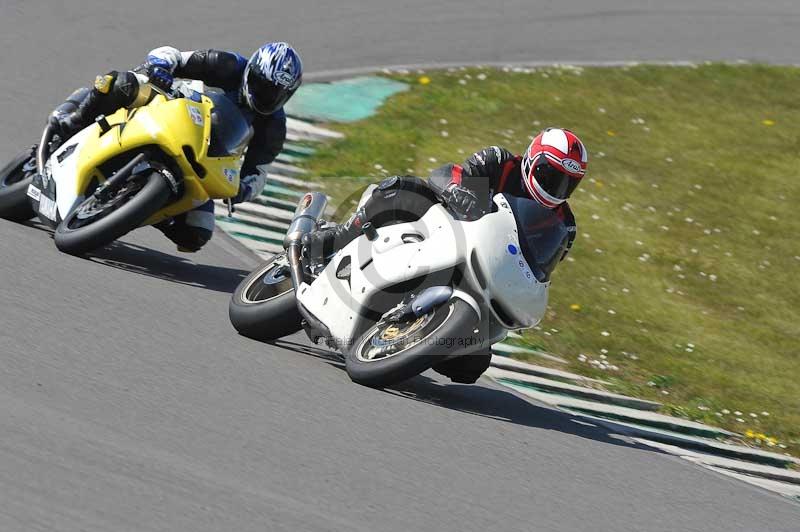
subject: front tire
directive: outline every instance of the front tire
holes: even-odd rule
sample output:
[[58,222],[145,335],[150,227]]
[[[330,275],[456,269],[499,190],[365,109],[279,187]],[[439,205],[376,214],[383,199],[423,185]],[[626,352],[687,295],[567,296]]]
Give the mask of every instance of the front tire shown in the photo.
[[478,321],[478,316],[472,307],[461,299],[453,298],[449,302],[434,309],[424,316],[400,324],[378,323],[363,334],[345,354],[346,370],[354,382],[367,386],[381,388],[407,380],[429,369],[447,356],[452,356],[465,347],[467,340],[473,338],[472,332]]
[[254,271],[240,283],[231,298],[229,305],[229,318],[235,329],[244,336],[261,341],[271,341],[294,333],[301,330],[301,316],[298,309],[286,255],[282,253],[274,257]]
[[34,217],[35,213],[27,196],[27,191],[36,173],[35,152],[35,147],[21,153],[0,170],[0,217],[16,222],[27,221]]
[[153,171],[133,176],[107,199],[99,200],[93,194],[70,212],[57,228],[54,237],[55,243],[59,250],[74,255],[79,255],[106,245],[135,229],[165,205],[171,196],[171,191],[167,182],[160,173]]

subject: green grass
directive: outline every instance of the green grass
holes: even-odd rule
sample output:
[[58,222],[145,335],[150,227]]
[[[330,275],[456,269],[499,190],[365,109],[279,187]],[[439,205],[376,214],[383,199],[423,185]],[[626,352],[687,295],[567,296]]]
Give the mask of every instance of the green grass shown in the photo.
[[[580,135],[590,151],[589,173],[571,201],[580,233],[568,260],[554,273],[549,312],[539,328],[526,332],[524,343],[568,358],[569,369],[615,382],[615,390],[664,402],[665,411],[755,435],[750,440],[765,446],[764,433],[796,454],[800,451],[800,225],[800,69],[761,66],[730,66],[713,64],[696,68],[648,66],[614,69],[545,68],[524,72],[472,69],[427,73],[430,83],[422,84],[417,76],[399,76],[413,85],[410,91],[391,98],[374,117],[358,123],[336,126],[347,138],[322,147],[308,165],[314,175],[340,177],[326,180],[347,211],[351,193],[385,175],[412,173],[420,175],[446,161],[459,161],[475,150],[494,143],[521,153],[531,136],[547,125],[566,126]],[[589,364],[603,355],[616,370]]]

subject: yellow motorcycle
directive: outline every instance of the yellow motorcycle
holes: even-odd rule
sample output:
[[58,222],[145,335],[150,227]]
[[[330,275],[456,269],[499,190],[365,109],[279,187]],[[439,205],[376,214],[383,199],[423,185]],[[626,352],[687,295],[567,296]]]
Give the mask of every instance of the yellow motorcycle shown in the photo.
[[132,109],[122,109],[107,117],[101,116],[94,123],[65,141],[61,141],[50,126],[45,129],[39,144],[23,152],[0,171],[0,217],[19,221],[37,217],[55,230],[54,239],[59,250],[72,254],[81,254],[106,245],[139,227],[155,224],[189,211],[212,199],[229,199],[237,195],[243,154],[253,133],[249,120],[228,97],[220,93],[201,93],[185,86],[183,90],[169,93],[161,91],[147,105]]

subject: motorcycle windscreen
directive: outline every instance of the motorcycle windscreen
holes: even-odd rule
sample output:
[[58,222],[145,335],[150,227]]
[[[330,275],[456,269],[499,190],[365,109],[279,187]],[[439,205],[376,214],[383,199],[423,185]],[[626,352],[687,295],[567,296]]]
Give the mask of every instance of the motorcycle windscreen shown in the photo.
[[214,106],[211,112],[211,138],[208,153],[209,157],[223,157],[237,154],[241,152],[250,140],[253,134],[253,128],[235,103],[231,101],[229,97],[222,93],[209,93],[205,95],[212,100]]
[[569,235],[565,224],[555,211],[544,207],[534,200],[504,195],[515,217],[518,231],[521,250],[525,259],[539,282],[546,282],[566,251]]

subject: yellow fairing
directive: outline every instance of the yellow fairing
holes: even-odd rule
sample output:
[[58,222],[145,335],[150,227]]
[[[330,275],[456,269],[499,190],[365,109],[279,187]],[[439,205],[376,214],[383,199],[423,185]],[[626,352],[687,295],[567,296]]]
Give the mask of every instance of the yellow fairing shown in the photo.
[[[185,193],[180,199],[170,204],[146,221],[146,226],[191,210],[211,199],[223,199],[235,196],[239,187],[239,174],[242,162],[240,153],[227,157],[209,157],[207,153],[211,131],[211,100],[204,95],[200,103],[184,98],[168,100],[162,96],[158,96],[146,106],[131,110],[122,109],[106,118],[113,129],[104,134],[96,123],[81,145],[75,179],[77,195],[82,196],[93,179],[105,180],[98,167],[115,156],[146,146],[157,146],[178,163],[182,172]],[[198,176],[197,166],[205,169],[204,177]],[[192,165],[187,155],[195,158],[196,166]]]

